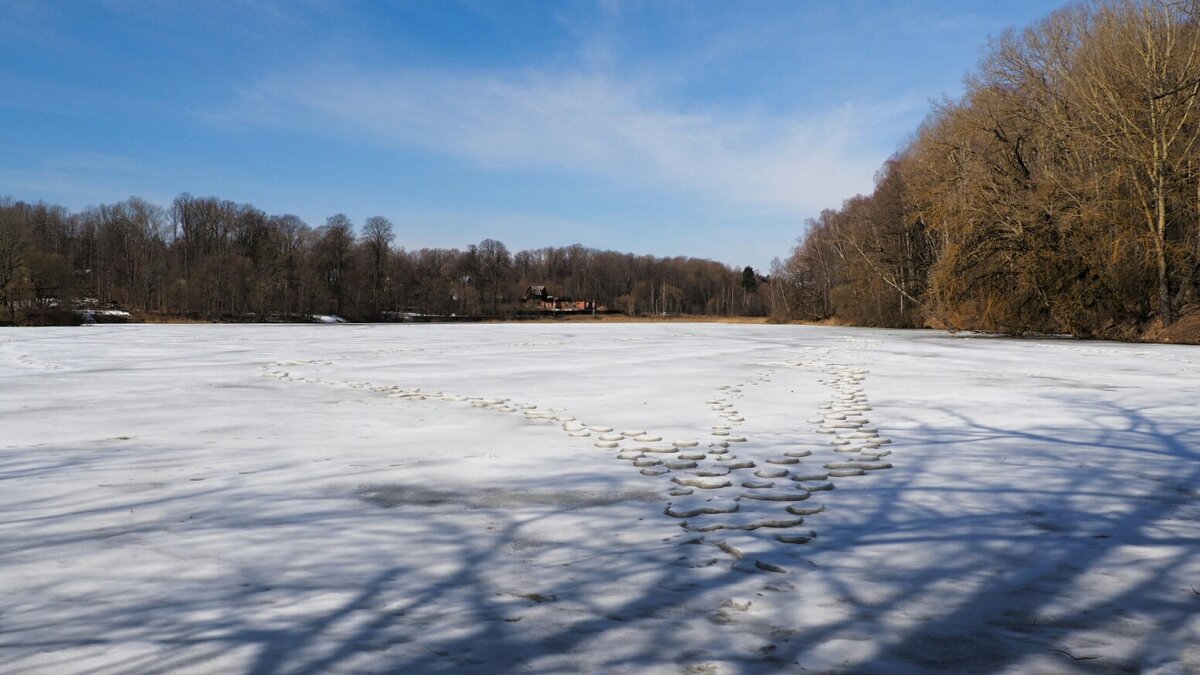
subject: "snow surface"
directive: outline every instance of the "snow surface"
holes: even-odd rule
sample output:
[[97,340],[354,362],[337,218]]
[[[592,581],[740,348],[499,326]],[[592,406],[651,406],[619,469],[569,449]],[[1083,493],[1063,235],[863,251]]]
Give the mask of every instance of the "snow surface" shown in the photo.
[[1200,672],[1200,349],[1188,347],[1004,339],[934,332],[742,325],[552,325],[104,326],[0,330],[0,672],[166,673],[471,672],[984,672],[991,673]]

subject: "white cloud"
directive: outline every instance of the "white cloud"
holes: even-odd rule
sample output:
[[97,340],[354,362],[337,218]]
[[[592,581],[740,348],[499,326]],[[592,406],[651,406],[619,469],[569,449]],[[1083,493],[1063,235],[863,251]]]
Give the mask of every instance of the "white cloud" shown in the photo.
[[861,141],[920,105],[892,102],[869,109],[851,103],[833,106],[818,115],[789,117],[736,110],[688,109],[666,103],[652,82],[621,80],[599,74],[522,71],[481,72],[400,70],[378,75],[349,70],[321,69],[274,78],[245,93],[240,113],[268,126],[287,119],[325,130],[350,131],[405,147],[415,147],[465,160],[480,167],[529,166],[557,168],[734,204],[752,211],[809,214],[871,187],[871,177],[890,149],[879,149]]

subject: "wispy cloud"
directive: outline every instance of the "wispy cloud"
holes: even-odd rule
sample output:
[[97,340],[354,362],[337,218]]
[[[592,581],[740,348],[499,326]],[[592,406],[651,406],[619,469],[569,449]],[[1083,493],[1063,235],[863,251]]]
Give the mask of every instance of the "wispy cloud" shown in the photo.
[[96,205],[118,201],[128,196],[137,196],[168,205],[173,195],[150,189],[131,188],[129,181],[115,178],[110,174],[98,171],[86,172],[58,169],[11,169],[0,167],[0,196],[31,201],[45,200],[53,203],[70,205],[74,209],[81,209],[89,205]]
[[134,195],[164,203],[169,202],[173,195],[150,187],[149,175],[162,173],[160,169],[147,167],[138,159],[122,154],[96,152],[80,152],[51,157],[34,165],[11,167],[0,166],[0,196],[8,196],[20,199],[43,200],[68,204],[75,208],[112,202]]
[[772,213],[810,213],[870,187],[872,175],[888,151],[863,140],[924,102],[889,101],[865,106],[846,102],[815,114],[788,116],[740,110],[672,106],[656,89],[656,83],[587,72],[408,70],[368,74],[359,69],[322,68],[275,77],[243,92],[237,117],[268,125],[299,123],[306,128],[334,129],[458,158],[480,167],[530,166],[554,168],[660,190],[665,189]]
[[18,44],[34,45],[41,50],[48,50],[58,53],[66,53],[78,48],[78,42],[68,37],[58,28],[62,21],[63,8],[47,3],[30,0],[8,0],[0,5],[0,39]]
[[141,171],[146,168],[141,161],[129,155],[98,152],[78,152],[75,153],[47,158],[44,163],[45,169],[66,171],[75,170],[102,170],[112,173]]

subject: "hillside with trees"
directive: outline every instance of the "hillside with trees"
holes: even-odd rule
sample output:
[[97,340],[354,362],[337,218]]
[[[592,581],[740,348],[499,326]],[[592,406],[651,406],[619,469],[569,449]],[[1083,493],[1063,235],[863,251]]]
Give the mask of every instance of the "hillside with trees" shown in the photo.
[[335,315],[354,321],[510,318],[529,314],[524,291],[531,286],[545,286],[557,296],[586,300],[593,306],[630,315],[674,315],[759,316],[768,313],[768,281],[749,268],[736,269],[715,261],[682,257],[665,258],[592,249],[578,245],[511,252],[502,242],[490,238],[464,249],[426,248],[408,251],[397,244],[392,223],[382,217],[369,217],[360,227],[340,213],[314,229],[294,215],[271,216],[249,204],[183,194],[167,208],[136,198],[75,213],[57,206],[0,199],[0,321],[33,323],[51,315],[68,321],[78,307],[110,307],[175,317],[228,321],[305,320],[315,315]]
[[873,193],[852,198],[812,220],[788,260],[773,271],[793,317],[895,327],[928,326],[1016,333],[1065,333],[1084,337],[1169,339],[1182,323],[1200,324],[1200,29],[1195,4],[1159,0],[1127,1],[1072,5],[1021,31],[1008,31],[992,43],[959,99],[941,101],[907,144],[880,168]]

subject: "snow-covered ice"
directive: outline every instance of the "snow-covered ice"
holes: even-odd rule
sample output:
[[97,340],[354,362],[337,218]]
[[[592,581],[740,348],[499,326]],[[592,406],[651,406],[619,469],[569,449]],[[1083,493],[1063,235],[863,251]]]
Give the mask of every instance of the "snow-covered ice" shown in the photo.
[[526,325],[101,326],[0,330],[0,672],[629,672],[1147,672],[1200,673],[1200,349],[878,330],[756,325],[566,323]]

